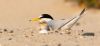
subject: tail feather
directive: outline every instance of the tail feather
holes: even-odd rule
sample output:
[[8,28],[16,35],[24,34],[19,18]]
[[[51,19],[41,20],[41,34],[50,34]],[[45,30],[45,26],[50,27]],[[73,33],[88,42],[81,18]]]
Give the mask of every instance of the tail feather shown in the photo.
[[62,31],[62,28],[67,29],[71,28],[79,19],[81,15],[85,12],[85,7],[80,14],[80,15],[77,16],[73,18],[64,24],[59,28],[58,27],[58,31],[60,28]]
[[80,14],[80,16],[84,13],[86,9],[84,8]]

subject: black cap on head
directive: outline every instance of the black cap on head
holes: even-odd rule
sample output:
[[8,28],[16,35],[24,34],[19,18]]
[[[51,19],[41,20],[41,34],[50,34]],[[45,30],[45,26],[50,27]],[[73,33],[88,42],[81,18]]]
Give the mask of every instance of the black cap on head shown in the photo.
[[41,14],[43,15],[39,18],[48,18],[53,20],[53,17],[48,14]]

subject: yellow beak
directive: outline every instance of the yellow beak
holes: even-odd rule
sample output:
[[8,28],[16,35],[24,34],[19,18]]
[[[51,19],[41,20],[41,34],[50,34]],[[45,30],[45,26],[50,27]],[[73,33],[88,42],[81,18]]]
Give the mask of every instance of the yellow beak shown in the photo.
[[41,19],[39,18],[32,18],[32,21],[39,21]]

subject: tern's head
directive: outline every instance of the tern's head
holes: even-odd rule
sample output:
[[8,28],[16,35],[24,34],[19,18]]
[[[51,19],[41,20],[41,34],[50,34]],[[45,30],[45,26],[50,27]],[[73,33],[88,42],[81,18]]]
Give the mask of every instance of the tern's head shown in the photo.
[[43,14],[37,18],[34,18],[31,20],[36,21],[40,21],[41,22],[46,21],[47,22],[53,20],[53,17],[48,14]]

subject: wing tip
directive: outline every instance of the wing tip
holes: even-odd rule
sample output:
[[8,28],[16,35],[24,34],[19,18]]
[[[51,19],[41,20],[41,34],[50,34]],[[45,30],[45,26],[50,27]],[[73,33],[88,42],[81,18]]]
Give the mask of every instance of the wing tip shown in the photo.
[[80,14],[80,17],[86,10],[86,8],[84,8]]

